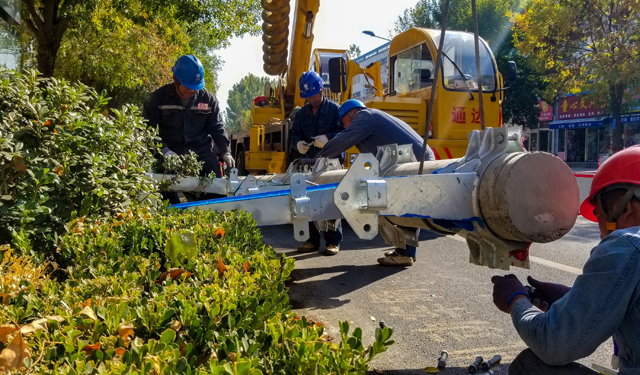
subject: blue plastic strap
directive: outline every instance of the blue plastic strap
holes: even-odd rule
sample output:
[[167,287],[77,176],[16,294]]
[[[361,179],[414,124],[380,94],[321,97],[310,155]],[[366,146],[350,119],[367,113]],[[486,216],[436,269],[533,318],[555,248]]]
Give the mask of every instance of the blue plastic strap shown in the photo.
[[518,295],[525,295],[529,300],[529,296],[528,293],[520,291],[518,291],[511,295],[508,300],[507,306],[510,306],[513,299]]

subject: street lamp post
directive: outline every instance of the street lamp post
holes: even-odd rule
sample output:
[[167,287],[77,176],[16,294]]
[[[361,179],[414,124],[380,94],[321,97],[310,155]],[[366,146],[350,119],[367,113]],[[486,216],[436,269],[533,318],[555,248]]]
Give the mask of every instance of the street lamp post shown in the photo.
[[374,37],[385,40],[390,42],[391,40],[386,38],[375,35],[374,32],[368,30],[364,30],[366,31],[363,31],[363,34]]

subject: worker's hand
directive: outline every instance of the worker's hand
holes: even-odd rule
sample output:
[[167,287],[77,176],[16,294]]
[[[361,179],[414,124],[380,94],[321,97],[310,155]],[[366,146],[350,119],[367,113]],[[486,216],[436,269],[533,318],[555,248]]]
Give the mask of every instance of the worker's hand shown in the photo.
[[164,157],[174,156],[177,155],[176,153],[171,150],[166,146],[164,146],[163,148],[162,146],[161,152],[163,153]]
[[315,165],[316,160],[312,158],[299,158],[293,161],[293,163],[294,169],[299,170],[305,166],[311,166]]
[[310,147],[310,145],[309,145],[303,141],[299,141],[296,146],[299,153],[304,155],[305,154],[309,151]]
[[323,148],[328,141],[328,139],[325,135],[321,135],[319,136],[313,137],[314,140],[313,145],[318,148]]
[[528,282],[534,289],[533,293],[531,293],[530,297],[535,306],[546,312],[550,306],[570,291],[570,287],[560,284],[539,281],[529,276],[527,279]]
[[509,314],[511,310],[511,304],[518,298],[524,298],[519,296],[529,297],[527,290],[514,274],[510,274],[503,277],[499,276],[493,276],[491,280],[494,285],[493,292],[493,301],[496,306],[500,310]]
[[231,155],[231,154],[229,151],[221,156],[222,160],[224,161],[228,168],[234,168],[235,166],[235,161]]

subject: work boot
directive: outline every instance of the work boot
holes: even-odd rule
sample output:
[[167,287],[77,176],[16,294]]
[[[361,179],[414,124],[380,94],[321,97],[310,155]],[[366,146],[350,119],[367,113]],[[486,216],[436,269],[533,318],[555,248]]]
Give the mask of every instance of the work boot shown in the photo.
[[[394,248],[394,250],[391,250],[384,253],[384,256],[387,257],[402,255],[398,253],[397,252]],[[416,257],[412,257],[413,262],[416,262],[417,260],[417,258]]]
[[305,244],[299,247],[298,247],[297,251],[301,253],[306,253],[318,251],[319,247],[315,245],[310,242],[306,242]]
[[386,256],[382,258],[378,258],[377,260],[379,264],[387,266],[412,266],[414,261],[412,257],[402,256],[404,255],[395,254],[397,255]]
[[328,244],[324,253],[326,255],[336,255],[339,251],[339,245],[329,244]]

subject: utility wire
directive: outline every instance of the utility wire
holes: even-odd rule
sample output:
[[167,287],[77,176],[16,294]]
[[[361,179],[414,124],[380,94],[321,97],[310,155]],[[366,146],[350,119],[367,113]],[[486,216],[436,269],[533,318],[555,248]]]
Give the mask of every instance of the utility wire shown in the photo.
[[441,31],[437,54],[436,59],[436,63],[434,71],[434,77],[431,88],[430,100],[428,110],[427,119],[426,119],[424,140],[420,157],[419,175],[422,175],[425,158],[425,154],[428,144],[429,133],[433,111],[436,89],[438,83],[440,67],[442,58],[442,53],[445,36],[446,26],[450,0],[446,0],[444,7],[443,17],[441,25]]

